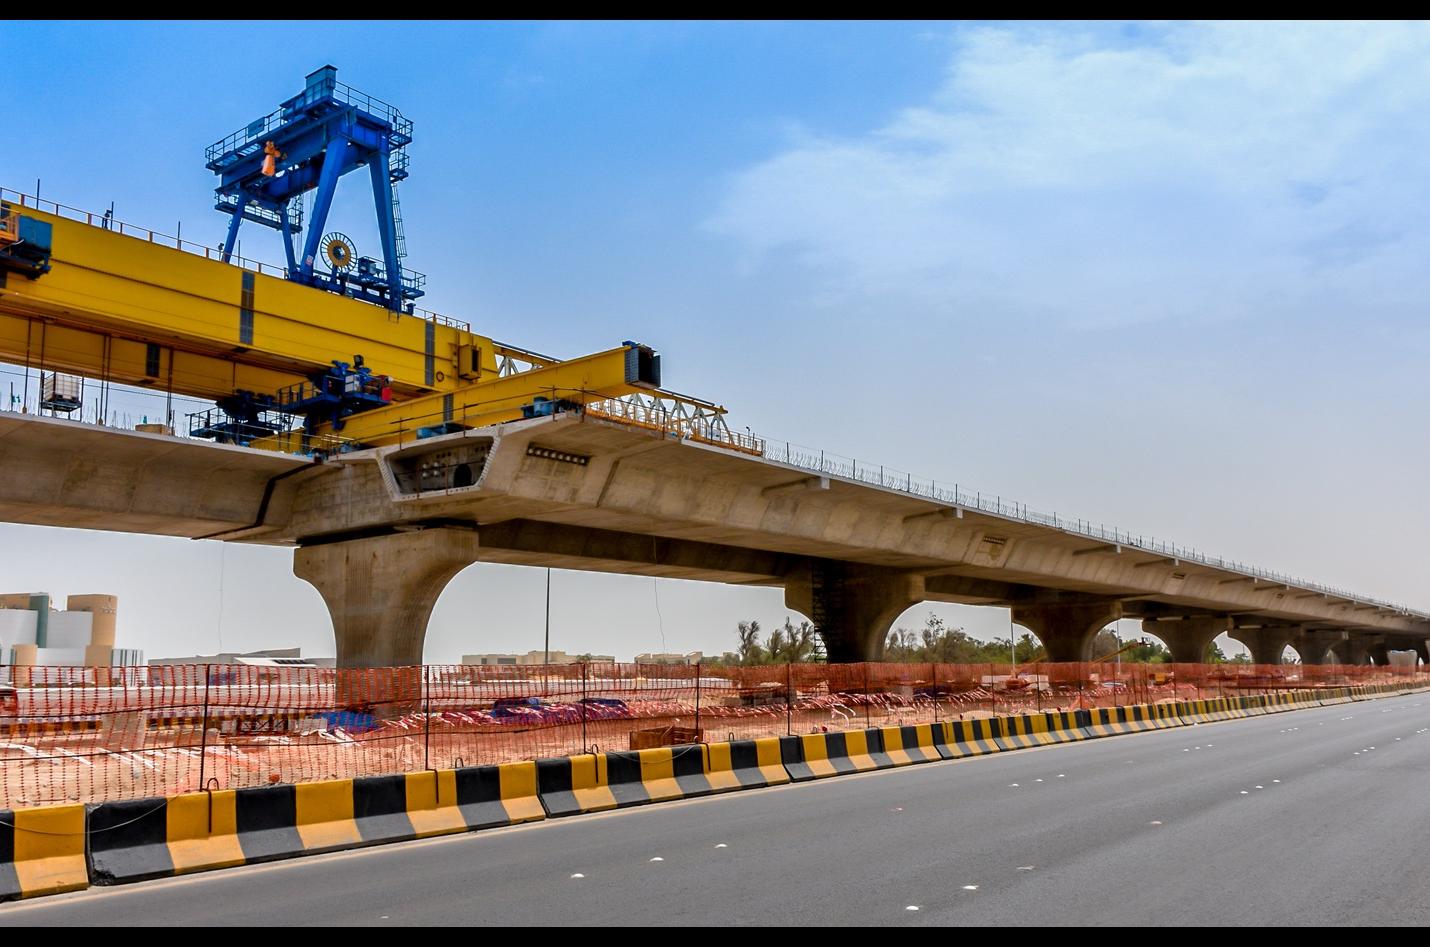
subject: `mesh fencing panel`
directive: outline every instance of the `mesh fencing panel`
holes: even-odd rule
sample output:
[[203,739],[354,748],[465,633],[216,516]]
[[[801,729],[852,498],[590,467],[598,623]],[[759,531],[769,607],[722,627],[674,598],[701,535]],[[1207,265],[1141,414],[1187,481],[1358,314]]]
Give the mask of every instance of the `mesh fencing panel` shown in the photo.
[[501,763],[585,752],[835,731],[1026,713],[1265,694],[1290,690],[1322,691],[1383,684],[1430,683],[1430,676],[1414,668],[1331,665],[1141,664],[1108,662],[1008,664],[891,663],[759,665],[648,665],[597,663],[544,666],[434,666],[340,670],[273,666],[195,665],[136,668],[0,668],[0,734],[0,808],[171,795],[203,788],[236,788]]

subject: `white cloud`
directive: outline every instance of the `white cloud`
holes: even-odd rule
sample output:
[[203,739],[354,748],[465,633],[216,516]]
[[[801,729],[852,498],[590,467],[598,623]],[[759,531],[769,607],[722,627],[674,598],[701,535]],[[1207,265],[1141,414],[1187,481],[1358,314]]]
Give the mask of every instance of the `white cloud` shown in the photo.
[[807,136],[736,177],[708,228],[738,240],[758,260],[786,252],[821,274],[818,294],[906,295],[950,307],[1089,326],[1164,319],[1213,319],[1329,312],[1353,305],[1366,314],[1394,318],[1422,305],[1428,241],[1422,221],[1429,191],[1430,27],[1424,24],[1269,24],[1159,26],[1130,39],[1101,28],[978,29],[962,37],[942,88],[925,104],[903,110],[882,127],[855,138]]

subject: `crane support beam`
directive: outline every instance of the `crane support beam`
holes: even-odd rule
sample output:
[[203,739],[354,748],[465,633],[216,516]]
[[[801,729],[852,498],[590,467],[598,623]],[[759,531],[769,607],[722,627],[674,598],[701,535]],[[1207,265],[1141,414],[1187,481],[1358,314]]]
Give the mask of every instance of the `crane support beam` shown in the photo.
[[[427,395],[347,417],[340,430],[328,424],[317,427],[315,434],[333,434],[367,446],[380,446],[411,439],[422,429],[470,428],[516,420],[533,415],[533,404],[544,398],[554,410],[563,401],[582,405],[660,388],[658,356],[648,348],[630,343],[615,349],[465,386],[454,393]],[[253,447],[267,447],[263,441],[255,441]]]
[[[498,376],[497,352],[492,340],[435,320],[407,315],[167,246],[161,243],[14,204],[5,205],[21,214],[53,225],[51,271],[36,279],[10,278],[0,285],[0,316],[10,317],[0,327],[0,361],[46,365],[119,383],[153,386],[158,380],[143,370],[145,359],[127,356],[108,365],[96,358],[93,339],[107,337],[137,343],[137,352],[152,344],[174,353],[174,392],[213,398],[243,389],[269,393],[329,368],[333,360],[361,354],[374,371],[391,377],[394,398],[454,390],[462,384],[455,367],[458,349],[477,353],[476,366],[468,365],[467,376]],[[51,332],[55,347],[41,353],[41,337]],[[49,325],[45,333],[30,322],[39,320]],[[72,332],[60,344],[61,329]]]

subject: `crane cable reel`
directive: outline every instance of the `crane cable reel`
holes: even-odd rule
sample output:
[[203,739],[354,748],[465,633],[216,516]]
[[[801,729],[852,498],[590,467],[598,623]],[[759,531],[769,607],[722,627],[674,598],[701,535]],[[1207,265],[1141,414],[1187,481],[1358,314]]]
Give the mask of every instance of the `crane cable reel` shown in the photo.
[[353,267],[356,257],[356,250],[350,239],[342,233],[332,232],[324,236],[322,243],[322,253],[332,271],[336,273],[345,271]]

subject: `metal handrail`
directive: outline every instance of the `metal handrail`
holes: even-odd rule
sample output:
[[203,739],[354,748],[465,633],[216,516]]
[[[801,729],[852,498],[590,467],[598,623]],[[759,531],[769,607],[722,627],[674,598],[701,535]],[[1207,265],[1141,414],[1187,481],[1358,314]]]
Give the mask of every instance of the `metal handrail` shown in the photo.
[[[411,120],[405,118],[395,106],[336,81],[331,92],[324,91],[313,99],[331,97],[346,104],[360,108],[392,125],[395,133],[410,140],[413,124]],[[281,107],[233,132],[206,148],[205,159],[210,163],[246,145],[260,140],[285,121],[290,109]],[[308,89],[291,101],[306,100]],[[403,141],[397,148],[405,146]]]

